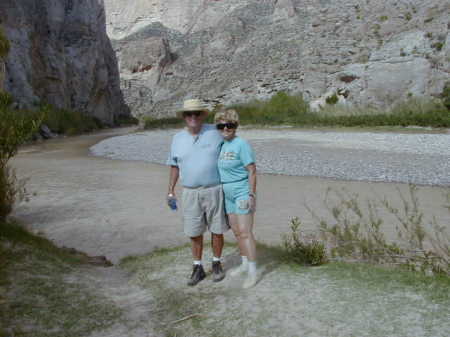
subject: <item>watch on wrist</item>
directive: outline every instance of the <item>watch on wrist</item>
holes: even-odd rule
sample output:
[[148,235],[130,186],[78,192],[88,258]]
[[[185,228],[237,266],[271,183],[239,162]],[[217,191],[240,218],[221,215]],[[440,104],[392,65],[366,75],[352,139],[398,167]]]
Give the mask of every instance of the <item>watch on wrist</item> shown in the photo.
[[250,194],[249,192],[249,196],[250,196],[256,199],[256,193],[251,192]]

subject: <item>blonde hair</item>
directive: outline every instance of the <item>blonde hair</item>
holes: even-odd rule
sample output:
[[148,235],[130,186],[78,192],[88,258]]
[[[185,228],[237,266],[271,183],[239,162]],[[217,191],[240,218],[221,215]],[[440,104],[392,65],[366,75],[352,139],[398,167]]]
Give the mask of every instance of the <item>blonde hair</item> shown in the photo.
[[236,110],[232,109],[223,109],[216,113],[214,117],[214,122],[216,123],[220,121],[222,121],[231,122],[239,124],[239,116]]

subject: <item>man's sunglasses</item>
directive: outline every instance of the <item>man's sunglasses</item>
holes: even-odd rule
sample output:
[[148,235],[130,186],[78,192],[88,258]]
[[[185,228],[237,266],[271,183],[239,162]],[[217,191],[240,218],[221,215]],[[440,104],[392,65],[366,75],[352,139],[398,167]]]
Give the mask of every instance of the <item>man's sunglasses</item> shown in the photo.
[[237,123],[234,123],[231,122],[227,123],[222,123],[216,124],[216,128],[219,130],[223,130],[226,126],[229,129],[233,129],[237,128]]
[[187,111],[183,112],[183,117],[190,117],[194,116],[198,117],[204,112],[200,111]]

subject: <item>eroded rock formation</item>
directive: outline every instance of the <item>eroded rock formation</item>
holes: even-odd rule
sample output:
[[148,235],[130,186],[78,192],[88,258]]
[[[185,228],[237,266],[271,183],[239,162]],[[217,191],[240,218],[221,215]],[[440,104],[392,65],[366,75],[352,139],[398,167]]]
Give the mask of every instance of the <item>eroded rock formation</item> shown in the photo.
[[[340,89],[349,91],[347,102],[387,106],[410,96],[438,95],[449,78],[450,60],[449,25],[450,3],[446,0],[379,0],[191,0],[105,0],[108,32],[121,64],[122,87],[134,113],[143,113],[157,116],[173,114],[182,99],[198,95],[214,103],[244,102],[255,98],[267,98],[277,91],[301,92],[312,101],[327,92]],[[130,64],[139,67],[146,64],[146,71],[134,71]],[[148,48],[152,57],[141,52]],[[138,46],[138,52],[132,52]]]
[[116,115],[129,114],[129,110],[125,104],[120,89],[117,61],[105,29],[105,14],[102,0],[75,1],[71,0],[1,0],[0,5],[0,20],[11,46],[10,52],[6,59],[6,75],[5,88],[22,106],[29,106],[42,101],[52,104],[58,107],[85,112],[107,123],[112,124]]

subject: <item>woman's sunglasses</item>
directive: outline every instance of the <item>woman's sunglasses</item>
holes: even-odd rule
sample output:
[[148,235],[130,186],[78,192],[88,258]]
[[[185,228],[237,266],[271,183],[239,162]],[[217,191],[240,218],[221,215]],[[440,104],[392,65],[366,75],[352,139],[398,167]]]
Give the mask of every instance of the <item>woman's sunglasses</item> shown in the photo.
[[199,117],[202,113],[202,111],[187,111],[183,112],[183,117],[190,117],[194,116]]
[[234,123],[231,122],[227,123],[222,123],[216,124],[216,128],[219,130],[223,130],[226,126],[229,129],[233,129],[237,128],[237,123]]

